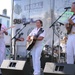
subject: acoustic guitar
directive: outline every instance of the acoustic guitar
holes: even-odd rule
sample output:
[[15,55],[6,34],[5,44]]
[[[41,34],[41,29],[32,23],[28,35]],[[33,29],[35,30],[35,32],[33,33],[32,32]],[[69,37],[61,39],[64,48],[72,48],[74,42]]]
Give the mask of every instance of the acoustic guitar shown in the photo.
[[[66,23],[67,34],[70,34],[72,29],[73,24],[72,26],[70,23]],[[75,14],[71,16],[72,21],[73,20],[75,19],[75,18],[73,19],[72,18]]]
[[[40,29],[37,34],[38,35],[32,36],[30,37],[31,41],[28,42],[28,40],[26,44],[26,49],[30,51],[32,49],[36,42],[38,37],[39,37],[40,34],[44,32],[44,31],[41,27]],[[36,40],[35,38],[36,36]]]

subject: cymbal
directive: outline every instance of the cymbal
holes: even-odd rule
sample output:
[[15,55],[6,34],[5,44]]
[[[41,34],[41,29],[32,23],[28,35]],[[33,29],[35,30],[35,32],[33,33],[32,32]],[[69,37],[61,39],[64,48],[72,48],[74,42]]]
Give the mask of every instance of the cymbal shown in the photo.
[[63,39],[59,41],[61,42],[59,43],[66,44],[67,41]]

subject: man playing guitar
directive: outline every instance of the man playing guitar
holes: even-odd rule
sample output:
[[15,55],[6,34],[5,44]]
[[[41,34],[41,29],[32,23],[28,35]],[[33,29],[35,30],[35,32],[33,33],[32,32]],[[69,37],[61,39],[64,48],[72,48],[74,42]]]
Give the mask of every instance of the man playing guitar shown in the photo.
[[[66,50],[67,56],[67,64],[74,64],[75,54],[75,16],[74,14],[69,20],[68,19],[69,24],[67,22],[66,27],[66,29],[69,30],[71,31],[68,33],[67,48]],[[71,11],[74,12],[75,15],[75,7],[75,2],[73,2],[71,7]],[[70,27],[71,29],[72,30],[68,29],[69,25],[70,25],[72,26]]]
[[[45,32],[42,27],[43,24],[41,20],[37,20],[36,23],[36,28],[34,28],[27,38],[28,43],[29,42],[33,39],[31,39],[31,36],[34,36],[34,39],[36,39],[36,42],[32,49],[31,50],[32,59],[33,63],[34,75],[40,75],[40,67],[41,69],[40,64],[40,59],[43,46],[42,45],[42,40],[43,40],[45,36]],[[42,28],[43,32],[36,38],[35,35],[37,35],[38,31]]]

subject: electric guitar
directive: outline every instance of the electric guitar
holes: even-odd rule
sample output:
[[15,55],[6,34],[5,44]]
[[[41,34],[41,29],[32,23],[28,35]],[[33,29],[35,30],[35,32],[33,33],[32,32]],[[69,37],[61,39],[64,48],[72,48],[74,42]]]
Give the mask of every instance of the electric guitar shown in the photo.
[[[45,31],[41,28],[38,32],[37,35],[33,36],[30,37],[31,41],[28,42],[28,40],[26,44],[26,49],[30,51],[32,49],[36,42],[38,37],[39,37],[40,34],[44,32]],[[35,38],[36,36],[36,40]]]

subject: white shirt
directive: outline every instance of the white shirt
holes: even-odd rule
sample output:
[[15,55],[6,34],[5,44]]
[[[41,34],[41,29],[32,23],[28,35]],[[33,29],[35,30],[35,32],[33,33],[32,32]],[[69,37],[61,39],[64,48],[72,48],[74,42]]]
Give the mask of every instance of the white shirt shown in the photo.
[[3,24],[1,27],[0,36],[0,38],[4,38],[4,35],[3,30],[7,29],[6,28]]
[[[37,35],[37,34],[40,28],[39,29],[35,28],[36,29],[33,29],[31,33],[28,35],[31,36]],[[36,46],[41,46],[42,45],[42,41],[44,40],[40,41],[37,41],[35,45]],[[45,36],[45,31],[38,36],[46,37]]]

